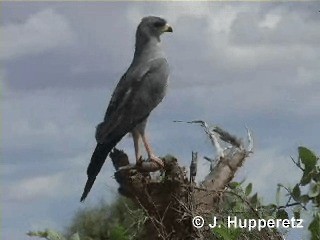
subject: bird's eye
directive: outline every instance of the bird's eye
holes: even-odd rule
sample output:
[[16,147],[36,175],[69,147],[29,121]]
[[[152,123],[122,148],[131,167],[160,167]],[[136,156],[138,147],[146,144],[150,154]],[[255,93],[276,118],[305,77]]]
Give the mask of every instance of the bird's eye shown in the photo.
[[158,28],[161,27],[165,26],[166,22],[164,21],[158,21],[154,23],[154,26]]

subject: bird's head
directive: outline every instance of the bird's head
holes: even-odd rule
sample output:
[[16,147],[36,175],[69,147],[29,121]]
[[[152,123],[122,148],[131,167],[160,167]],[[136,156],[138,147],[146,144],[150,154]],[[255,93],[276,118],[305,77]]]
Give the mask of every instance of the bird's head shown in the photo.
[[140,38],[148,38],[146,39],[154,38],[158,39],[160,42],[160,35],[165,32],[173,32],[173,31],[172,27],[168,24],[166,20],[162,18],[154,16],[143,17],[137,29],[137,34],[136,32],[137,39]]

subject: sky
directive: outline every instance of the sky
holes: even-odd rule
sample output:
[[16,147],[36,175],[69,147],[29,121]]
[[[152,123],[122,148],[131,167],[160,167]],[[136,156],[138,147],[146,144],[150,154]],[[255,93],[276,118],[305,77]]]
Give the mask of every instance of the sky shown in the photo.
[[[252,131],[254,139],[254,151],[237,174],[236,179],[254,183],[254,189],[266,203],[274,202],[277,183],[291,185],[299,180],[300,172],[292,163],[290,156],[297,157],[297,146],[303,145],[319,153],[320,92],[320,2],[238,2],[94,2],[2,2],[0,28],[1,34],[0,63],[2,130],[1,182],[2,240],[21,240],[30,239],[24,234],[30,230],[41,230],[48,228],[63,230],[78,210],[105,200],[111,202],[117,194],[117,185],[113,177],[114,170],[110,161],[106,162],[85,203],[78,203],[86,180],[86,169],[95,145],[95,126],[102,120],[113,89],[132,60],[134,48],[135,30],[142,17],[152,15],[164,17],[173,28],[174,33],[162,35],[162,43],[171,69],[169,89],[164,101],[152,112],[146,129],[153,148],[160,157],[169,153],[175,155],[182,165],[189,166],[192,151],[197,151],[200,157],[206,156],[215,157],[215,152],[200,126],[173,122],[177,120],[189,121],[200,119],[214,125],[218,125],[240,137],[246,138],[246,125]],[[124,149],[134,160],[133,140],[126,136],[117,147]],[[208,162],[200,160],[197,180],[201,181],[208,172]]]

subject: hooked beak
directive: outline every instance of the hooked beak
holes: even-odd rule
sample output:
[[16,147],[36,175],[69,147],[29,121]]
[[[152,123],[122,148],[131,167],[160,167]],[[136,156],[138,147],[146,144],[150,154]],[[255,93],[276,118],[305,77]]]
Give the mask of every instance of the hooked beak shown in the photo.
[[162,32],[173,32],[173,31],[172,27],[168,24],[167,24],[163,27]]

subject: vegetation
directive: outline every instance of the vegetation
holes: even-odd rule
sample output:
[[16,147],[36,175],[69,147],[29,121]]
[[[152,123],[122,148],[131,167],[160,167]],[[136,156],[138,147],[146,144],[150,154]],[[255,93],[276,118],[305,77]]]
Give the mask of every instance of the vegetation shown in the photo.
[[[261,201],[258,193],[252,193],[253,183],[244,186],[243,183],[233,182],[229,183],[227,190],[224,189],[222,197],[217,207],[212,214],[218,218],[218,222],[222,227],[212,229],[212,239],[279,239],[273,237],[278,236],[282,237],[286,232],[279,233],[279,229],[264,230],[258,231],[257,227],[250,231],[246,228],[228,228],[226,225],[226,216],[237,216],[244,219],[291,219],[292,217],[299,219],[302,213],[311,217],[311,221],[308,227],[310,234],[310,240],[320,240],[320,163],[319,158],[310,150],[304,147],[298,147],[298,156],[296,160],[292,158],[293,163],[301,170],[301,177],[296,183],[291,186],[285,186],[282,184],[278,184],[277,194],[275,203],[264,205]],[[52,240],[107,240],[105,239],[119,240],[144,239],[144,224],[148,219],[148,215],[143,210],[126,198],[120,197],[116,202],[111,205],[107,205],[103,203],[98,206],[88,209],[80,211],[75,215],[71,224],[67,229],[64,235],[48,230],[41,232],[29,232],[28,236],[36,236]],[[271,233],[275,234],[270,237]]]
[[81,210],[75,214],[71,223],[66,229],[64,234],[48,229],[44,231],[32,232],[26,233],[30,236],[35,236],[45,238],[49,240],[105,240],[109,239],[116,240],[124,240],[139,239],[139,237],[143,232],[143,226],[145,219],[143,211],[135,206],[131,201],[123,197],[119,197],[113,204],[109,205],[103,201],[97,206]]

